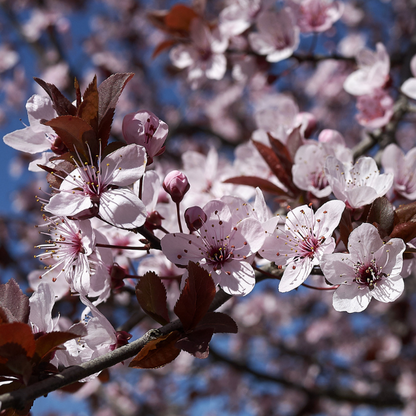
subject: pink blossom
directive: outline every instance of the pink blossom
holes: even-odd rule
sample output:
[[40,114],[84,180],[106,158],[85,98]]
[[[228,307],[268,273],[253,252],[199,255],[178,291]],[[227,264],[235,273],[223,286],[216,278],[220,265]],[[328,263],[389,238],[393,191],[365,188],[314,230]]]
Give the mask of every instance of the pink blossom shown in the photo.
[[293,167],[292,168],[293,181],[297,187],[310,192],[318,198],[322,198],[330,195],[332,190],[326,178],[324,167],[326,158],[331,155],[340,158],[343,163],[348,164],[352,164],[352,151],[345,146],[344,140],[340,133],[334,130],[325,129],[320,133],[318,142],[311,140],[297,150]]
[[283,9],[279,12],[267,11],[263,12],[257,17],[256,22],[258,33],[249,33],[249,39],[250,45],[255,52],[261,55],[267,55],[266,60],[270,62],[277,62],[290,57],[297,48],[299,44],[299,29],[296,25],[289,9]]
[[358,160],[352,168],[344,165],[340,160],[333,156],[328,156],[325,165],[325,174],[329,184],[336,198],[345,202],[350,208],[358,208],[372,203],[377,198],[385,195],[391,187],[393,183],[393,174],[389,173],[384,174],[380,174],[379,170],[375,161],[370,157],[363,157]]
[[138,111],[138,112],[128,114],[124,117],[122,127],[123,136],[127,144],[132,144],[134,143],[143,146],[146,150],[149,166],[152,162],[154,157],[161,155],[164,151],[164,145],[168,132],[168,125],[149,111]]
[[47,265],[42,277],[54,273],[53,281],[57,279],[63,274],[72,291],[88,296],[98,296],[101,302],[109,296],[110,286],[109,268],[112,264],[113,258],[109,249],[96,247],[97,242],[108,244],[108,240],[97,230],[93,231],[90,221],[74,221],[58,217],[48,218],[44,217],[48,227],[48,232],[41,232],[51,238],[44,244],[38,245],[37,248],[45,250],[45,253],[38,255],[39,259]]
[[80,166],[64,178],[58,192],[51,197],[49,202],[44,206],[44,210],[55,215],[76,217],[80,218],[97,216],[108,223],[123,227],[140,227],[146,220],[146,209],[142,201],[127,187],[142,177],[145,169],[146,159],[145,149],[141,146],[134,144],[130,144],[111,153],[100,162],[98,167],[90,165]]
[[29,125],[23,129],[17,130],[4,136],[3,141],[9,146],[17,150],[28,153],[33,154],[39,153],[51,149],[55,144],[57,137],[52,128],[41,124],[41,120],[51,120],[57,116],[52,103],[49,97],[45,97],[35,94],[26,102],[26,108],[28,115]]
[[[194,234],[175,233],[166,235],[161,242],[163,252],[171,262],[181,265],[187,265],[189,261],[199,262],[206,270],[210,272],[215,283],[221,286],[226,293],[237,295],[246,295],[251,292],[255,284],[255,275],[251,264],[257,251],[263,243],[265,234],[260,222],[252,216],[241,219],[237,208],[231,209],[224,201],[214,200],[206,204],[203,209],[208,218],[204,225]],[[247,204],[240,200],[239,206],[240,210]]]
[[366,309],[372,297],[381,302],[391,302],[397,299],[402,293],[404,289],[404,283],[400,274],[402,269],[403,261],[403,253],[406,247],[402,239],[394,238],[385,243],[381,239],[376,228],[372,224],[364,223],[352,231],[349,237],[348,244],[349,254],[337,253],[323,256],[321,266],[325,276],[331,283],[340,285],[333,297],[333,305],[336,311],[359,312]]
[[224,36],[228,37],[240,35],[252,25],[256,16],[261,9],[262,4],[262,0],[238,0],[221,10],[219,17],[219,27],[220,31]]
[[170,53],[170,57],[174,65],[179,68],[188,68],[188,79],[193,89],[197,88],[205,78],[216,80],[222,79],[226,71],[227,62],[224,53],[228,46],[228,40],[219,33],[218,29],[211,30],[199,17],[192,20],[190,27],[190,37],[191,45],[183,44],[179,45],[173,48]]
[[410,64],[410,68],[413,76],[405,81],[401,87],[401,89],[402,93],[413,99],[416,99],[416,54],[411,60]]
[[375,52],[368,49],[363,49],[358,52],[356,58],[359,68],[359,69],[348,76],[344,83],[344,89],[350,94],[358,96],[371,94],[376,90],[383,87],[389,79],[390,63],[390,58],[383,44],[381,43],[377,43]]
[[293,0],[290,4],[293,10],[297,20],[297,24],[299,25],[301,32],[307,33],[310,32],[322,32],[328,30],[341,16],[345,6],[340,1],[324,0]]
[[416,199],[416,148],[413,148],[405,155],[403,151],[395,144],[391,144],[384,149],[381,162],[385,172],[390,173],[394,175],[393,188],[399,195],[408,199],[412,200]]
[[321,206],[316,213],[307,205],[300,206],[288,212],[284,226],[278,224],[274,233],[269,233],[262,248],[260,249],[259,254],[268,260],[273,261],[277,264],[286,266],[279,287],[279,292],[287,292],[296,288],[304,282],[312,271],[313,266],[320,264],[321,259],[324,254],[332,253],[335,248],[335,242],[332,236],[333,232],[338,225],[345,207],[344,203],[340,201],[330,201]]
[[357,98],[357,108],[359,112],[356,117],[359,124],[370,129],[380,128],[386,125],[390,120],[394,113],[393,108],[394,102],[391,96],[385,91],[381,89],[376,89],[373,93],[366,95],[362,95]]

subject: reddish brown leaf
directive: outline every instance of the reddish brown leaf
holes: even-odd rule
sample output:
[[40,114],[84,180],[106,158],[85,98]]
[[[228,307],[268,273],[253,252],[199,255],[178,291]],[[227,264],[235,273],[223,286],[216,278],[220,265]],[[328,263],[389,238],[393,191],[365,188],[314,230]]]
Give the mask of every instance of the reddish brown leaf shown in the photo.
[[271,170],[275,175],[288,189],[292,190],[296,189],[292,181],[291,175],[287,174],[281,162],[272,149],[265,145],[260,142],[253,140],[253,143]]
[[170,322],[168,312],[167,305],[166,290],[164,285],[158,275],[153,272],[147,272],[138,282],[136,286],[136,296],[140,305],[144,311],[146,313],[159,323],[164,325]]
[[76,101],[77,113],[82,101],[82,98],[79,84],[77,79],[75,77],[74,83],[74,87],[76,91]]
[[395,210],[395,212],[394,217],[395,215],[394,225],[401,223],[409,222],[410,221],[416,219],[416,202],[412,202],[412,203],[401,205]]
[[53,106],[58,115],[58,116],[69,115],[76,116],[76,108],[59,90],[55,85],[47,83],[40,79],[35,77],[34,79],[45,91],[50,97],[53,103]]
[[27,323],[29,315],[29,298],[24,294],[15,280],[11,278],[6,284],[0,284],[0,320],[6,323],[18,322]]
[[286,142],[286,146],[292,158],[292,161],[294,161],[297,150],[304,144],[304,140],[302,135],[300,132],[301,128],[300,126],[295,128],[294,128],[290,134],[289,135]]
[[190,28],[191,21],[198,16],[196,12],[191,8],[183,4],[175,4],[171,9],[167,15],[166,15],[164,20],[167,27],[181,32],[189,32]]
[[406,243],[410,241],[414,238],[416,237],[416,221],[408,221],[410,222],[401,223],[396,225],[390,235],[390,238],[399,238],[403,239]]
[[[35,350],[35,342],[31,327],[27,324],[19,322],[9,323],[0,325],[0,347],[6,344],[17,344],[25,350],[26,354],[29,358],[33,357]],[[0,356],[0,362],[6,362]]]
[[387,236],[393,231],[394,217],[394,207],[386,197],[379,197],[371,204],[369,212],[367,218],[367,222],[372,224],[376,223],[378,230],[382,239]]
[[287,192],[277,186],[268,180],[257,177],[251,176],[238,176],[240,177],[235,177],[224,180],[223,183],[229,183],[239,185],[243,185],[255,187],[259,187],[263,191],[282,196],[287,196]]
[[154,340],[149,341],[130,363],[128,367],[137,368],[159,368],[171,362],[180,354],[180,350],[175,345],[180,336],[179,331],[174,331],[167,335]]
[[36,347],[35,352],[40,361],[59,346],[68,341],[79,337],[79,335],[71,332],[49,332],[51,333],[46,333],[40,336],[35,342]]
[[349,209],[345,209],[341,217],[340,226],[340,237],[345,247],[348,247],[348,240],[349,236],[353,230],[353,228],[351,218],[351,212]]
[[177,43],[177,41],[173,39],[168,39],[170,40],[165,40],[159,43],[154,50],[152,55],[152,59],[156,58],[160,53],[169,48],[173,46]]
[[288,149],[281,141],[274,138],[268,132],[268,136],[270,144],[277,157],[278,157],[281,162],[284,169],[288,176],[291,177],[292,168],[293,164],[293,160],[291,155]]
[[52,127],[56,133],[62,140],[70,151],[76,153],[74,149],[77,149],[78,153],[84,156],[85,160],[91,163],[88,149],[83,143],[88,143],[92,155],[98,154],[98,144],[95,133],[89,124],[81,118],[67,115],[68,116],[60,116],[45,123],[45,125]]
[[131,80],[134,75],[133,73],[118,73],[112,75],[101,83],[98,88],[99,101],[98,114],[98,137],[101,138],[103,148],[106,147],[110,132],[116,105],[121,94],[127,83]]
[[237,325],[233,319],[228,315],[218,312],[210,312],[205,315],[197,326],[197,330],[207,329],[208,328],[212,329],[214,333],[237,333],[238,329]]
[[185,331],[195,328],[208,311],[216,292],[215,285],[209,273],[201,267],[192,262],[189,262],[188,269],[188,278],[174,309],[175,314],[179,317]]
[[77,116],[81,118],[89,124],[96,133],[98,133],[98,112],[99,100],[97,86],[97,79],[95,75],[94,78],[87,88],[84,93],[82,102],[78,109]]
[[201,328],[187,332],[183,337],[176,342],[176,346],[181,349],[195,356],[196,358],[203,359],[207,358],[209,354],[209,343],[212,337],[214,332],[212,328]]

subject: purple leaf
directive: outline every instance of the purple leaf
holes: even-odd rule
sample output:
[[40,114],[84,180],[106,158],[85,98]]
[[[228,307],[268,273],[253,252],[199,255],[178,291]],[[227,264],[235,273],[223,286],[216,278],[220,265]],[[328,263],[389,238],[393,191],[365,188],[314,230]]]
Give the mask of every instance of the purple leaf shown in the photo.
[[170,322],[167,307],[166,289],[158,275],[153,272],[147,272],[139,281],[136,286],[136,296],[140,305],[145,313],[161,324],[164,325]]
[[5,323],[19,322],[26,323],[28,322],[29,314],[30,310],[29,305],[29,298],[24,294],[15,280],[11,279],[5,284],[0,284],[0,319]]

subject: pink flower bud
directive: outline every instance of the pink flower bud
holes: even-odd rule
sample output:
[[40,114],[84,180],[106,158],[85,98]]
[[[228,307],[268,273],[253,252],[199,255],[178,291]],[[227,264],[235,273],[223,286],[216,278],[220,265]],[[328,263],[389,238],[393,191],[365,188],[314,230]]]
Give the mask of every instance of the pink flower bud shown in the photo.
[[129,144],[135,143],[145,147],[148,158],[147,163],[149,166],[152,162],[154,157],[162,154],[165,149],[163,145],[166,139],[168,132],[168,125],[152,113],[148,111],[137,111],[139,112],[129,114],[124,117],[122,127],[122,131],[125,141]]
[[190,187],[187,177],[180,171],[174,170],[169,173],[165,178],[163,183],[163,187],[165,190],[171,197],[174,202],[177,203],[181,202],[184,196]]
[[191,232],[200,229],[207,219],[207,215],[205,213],[200,207],[196,206],[186,209],[184,216],[185,214],[185,220],[188,227]]

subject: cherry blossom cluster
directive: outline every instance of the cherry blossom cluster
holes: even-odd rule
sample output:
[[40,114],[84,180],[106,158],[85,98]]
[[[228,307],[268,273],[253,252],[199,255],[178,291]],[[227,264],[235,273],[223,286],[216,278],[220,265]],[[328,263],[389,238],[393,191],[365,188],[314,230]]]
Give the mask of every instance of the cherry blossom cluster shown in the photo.
[[[273,282],[269,305],[307,289],[332,303],[334,317],[364,311],[370,305],[381,308],[401,298],[415,271],[416,217],[416,147],[402,145],[395,133],[398,123],[414,111],[413,102],[416,98],[416,56],[408,57],[408,79],[398,82],[387,44],[379,42],[369,47],[352,37],[338,47],[338,52],[322,57],[314,52],[317,36],[334,28],[348,4],[330,0],[286,0],[281,2],[236,0],[227,2],[213,20],[196,5],[176,4],[169,10],[148,13],[149,21],[165,35],[153,38],[154,58],[164,54],[175,77],[184,76],[182,87],[196,93],[210,87],[213,94],[205,103],[202,118],[211,127],[202,131],[219,139],[199,143],[195,126],[183,127],[175,109],[160,115],[150,104],[135,108],[126,98],[134,74],[117,71],[97,85],[97,76],[82,90],[77,80],[73,96],[61,92],[57,85],[35,78],[41,90],[26,101],[28,125],[4,136],[3,143],[25,154],[29,171],[36,172],[42,183],[34,195],[42,223],[37,225],[36,250],[39,267],[27,276],[32,293],[29,300],[13,281],[0,286],[0,352],[0,387],[18,389],[68,367],[82,365],[128,344],[133,335],[113,325],[103,311],[115,304],[127,306],[125,294],[133,295],[137,308],[165,327],[177,317],[182,326],[161,337],[149,338],[149,343],[128,365],[137,368],[156,368],[172,361],[184,350],[198,358],[208,357],[208,345],[215,332],[238,332],[233,318],[241,321],[243,326],[254,327],[262,314],[256,315],[256,287],[263,278]],[[312,76],[303,85],[305,94],[316,99],[314,108],[288,94],[276,92],[272,82],[306,62],[315,68]],[[344,134],[341,117],[327,123],[325,101],[342,108],[341,96],[355,99],[356,136]],[[208,309],[216,294],[249,298],[238,304],[233,315]],[[51,314],[61,299],[71,299],[78,321]],[[25,350],[23,366],[12,369],[8,343],[16,343]],[[201,108],[196,94],[189,110],[191,119]],[[285,61],[285,70],[275,78],[272,70]],[[239,106],[240,116],[230,116],[231,106]],[[12,299],[17,299],[23,314],[15,311]],[[310,52],[304,52],[305,39],[311,41]],[[219,146],[221,140],[228,148],[227,157]],[[80,381],[96,380],[98,372]],[[242,124],[247,134],[239,136]]]

